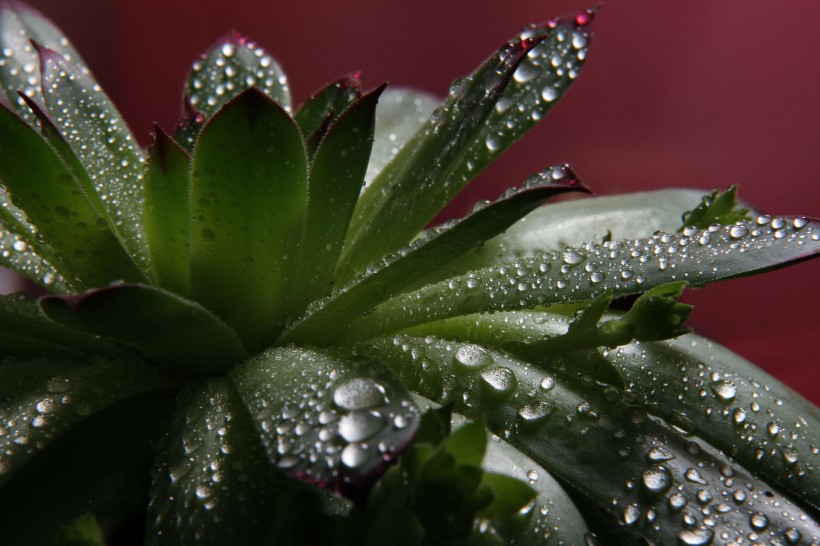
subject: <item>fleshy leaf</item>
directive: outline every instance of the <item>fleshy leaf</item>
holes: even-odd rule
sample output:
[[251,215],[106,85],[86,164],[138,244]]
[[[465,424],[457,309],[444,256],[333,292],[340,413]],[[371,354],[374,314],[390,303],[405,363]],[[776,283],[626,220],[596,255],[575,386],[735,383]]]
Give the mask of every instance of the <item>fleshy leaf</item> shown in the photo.
[[[167,416],[170,399],[149,397],[126,400],[87,418],[52,441],[48,447],[30,461],[0,489],[0,509],[3,515],[2,542],[9,544],[53,544],[61,526],[86,513],[93,513],[104,529],[116,528],[145,507],[153,438]],[[44,501],[48,507],[48,517],[43,517]]]
[[110,100],[87,72],[69,62],[60,54],[41,46],[38,50],[40,57],[45,104],[60,133],[66,140],[91,180],[107,214],[129,253],[143,272],[149,269],[144,240],[142,217],[142,182],[143,160],[142,152],[126,124]]
[[14,270],[22,276],[29,279],[55,293],[65,293],[70,291],[67,282],[55,267],[32,249],[28,244],[25,238],[12,231],[4,221],[0,221],[0,265]]
[[504,230],[549,198],[562,193],[574,191],[587,191],[568,167],[558,166],[532,176],[519,188],[510,190],[495,202],[481,205],[464,218],[428,232],[424,236],[373,266],[366,273],[310,309],[305,318],[295,324],[285,337],[288,341],[309,339],[311,343],[328,343],[353,319],[399,291],[406,285],[423,276],[429,271],[444,264]]
[[685,281],[656,286],[638,297],[621,321],[634,327],[633,338],[639,341],[657,341],[674,338],[689,332],[690,330],[682,327],[694,307],[677,301],[686,285]]
[[764,216],[752,221],[746,221],[727,226],[716,225],[704,231],[689,228],[681,234],[660,234],[644,239],[585,244],[581,247],[543,254],[475,271],[395,297],[354,322],[343,335],[349,341],[397,331],[413,325],[449,317],[479,312],[518,309],[560,303],[578,302],[592,298],[609,290],[617,297],[643,292],[661,284],[683,280],[697,286],[716,281],[760,272],[814,257],[820,252],[820,227],[815,220]]
[[54,439],[72,428],[87,417],[128,398],[165,389],[171,384],[155,367],[140,363],[99,359],[86,364],[69,361],[49,360],[24,361],[0,367],[0,430],[5,431],[0,437],[0,483],[6,482]]
[[274,504],[276,491],[275,476],[249,416],[232,384],[224,379],[214,379],[185,391],[177,399],[177,408],[173,421],[161,443],[152,475],[148,521],[148,545],[213,544],[260,544],[271,524],[272,515],[276,513]]
[[67,525],[62,527],[59,534],[56,542],[57,546],[105,546],[103,534],[98,522],[92,514],[86,513],[73,521]]
[[313,157],[307,187],[307,203],[299,254],[297,280],[294,286],[293,308],[296,313],[302,312],[308,303],[325,295],[330,291],[334,265],[338,259],[353,210],[361,192],[373,138],[375,110],[384,85],[353,103],[331,126]]
[[34,251],[46,256],[65,274],[70,273],[72,284],[86,286],[103,285],[118,279],[137,281],[142,278],[142,274],[105,222],[83,193],[84,188],[78,187],[71,173],[45,140],[19,118],[0,106],[0,153],[8,157],[15,157],[14,161],[5,161],[0,164],[0,176],[16,206],[25,209],[28,217],[49,244],[48,248],[39,246]]
[[185,85],[185,93],[190,99],[191,104],[208,118],[212,117],[220,108],[247,89],[254,87],[275,101],[285,110],[290,110],[291,102],[287,79],[280,65],[260,46],[239,33],[231,32],[220,39],[194,63]]
[[294,477],[344,494],[353,498],[360,498],[413,436],[419,421],[418,411],[401,383],[377,363],[345,354],[291,347],[268,350],[252,358],[232,371],[230,376],[249,410],[271,461],[281,470]]
[[453,180],[450,175],[457,165],[457,161],[483,125],[520,62],[538,42],[531,39],[505,44],[472,75],[461,83],[458,88],[432,116],[428,122],[405,146],[363,193],[356,208],[343,255],[339,276],[347,281],[374,260],[408,243],[468,180]]
[[217,317],[197,303],[156,287],[126,284],[95,290],[74,296],[41,298],[40,307],[48,318],[70,328],[113,339],[140,350],[153,357],[170,361],[184,374],[190,377],[205,377],[223,372],[247,357],[244,347],[234,331]]
[[293,116],[304,138],[308,138],[316,132],[325,122],[328,117],[335,118],[348,108],[352,103],[361,97],[361,87],[360,76],[358,72],[340,78],[309,97]]
[[710,194],[704,197],[698,206],[684,215],[683,226],[677,231],[681,232],[688,226],[704,229],[714,224],[729,224],[748,219],[749,208],[740,208],[736,201],[736,194],[737,186],[731,186],[727,191],[721,192],[717,189],[713,190]]
[[39,57],[31,42],[34,41],[60,54],[67,60],[87,72],[85,63],[60,30],[41,14],[27,5],[20,2],[3,2],[0,6],[0,48],[3,54],[0,60],[0,97],[4,96],[6,105],[12,106],[18,115],[28,123],[34,125],[35,119],[18,92],[38,101],[42,101],[42,93],[39,66]]
[[609,230],[614,240],[635,239],[649,236],[658,231],[671,233],[679,228],[684,211],[693,209],[702,198],[702,192],[695,190],[683,190],[673,189],[612,196],[592,197],[581,199],[547,204],[537,209],[502,233],[432,273],[419,282],[419,286],[499,263],[580,245],[589,241],[603,241]]
[[192,104],[189,96],[185,95],[182,102],[182,112],[180,120],[178,121],[174,135],[174,141],[178,143],[187,153],[192,153],[195,147],[199,134],[207,119],[205,115],[201,112]]
[[159,286],[186,296],[190,287],[190,234],[191,218],[190,185],[190,159],[187,153],[156,125],[154,141],[149,149],[146,170],[144,177],[144,221],[147,244],[154,275]]
[[[567,484],[600,510],[630,542],[637,542],[638,536],[651,543],[690,543],[700,536],[704,545],[717,537],[729,542],[741,540],[754,531],[762,541],[779,540],[784,529],[794,529],[808,541],[818,540],[817,527],[810,514],[719,452],[724,444],[712,445],[648,417],[645,409],[620,400],[620,392],[586,386],[567,378],[545,380],[545,375],[527,362],[514,359],[503,352],[487,349],[488,358],[480,366],[464,367],[456,354],[464,347],[451,341],[400,336],[367,342],[360,349],[387,365],[412,389],[440,403],[455,403],[455,410],[473,419],[485,419],[489,427]],[[718,515],[706,523],[700,519],[702,505],[709,502]],[[657,507],[647,515],[647,502]]]
[[408,242],[419,232],[454,195],[477,175],[480,170],[535,123],[530,114],[534,110],[538,119],[569,85],[577,74],[589,40],[587,29],[572,22],[548,25],[528,32],[512,40],[467,78],[454,84],[450,96],[425,125],[367,188],[357,208],[345,253],[344,277],[362,269],[372,261]]
[[820,492],[820,477],[817,472],[820,460],[816,447],[817,432],[820,427],[820,413],[816,407],[764,372],[730,351],[700,336],[688,335],[677,339],[659,343],[634,343],[606,353],[606,357],[623,376],[629,392],[651,412],[717,445],[723,445],[734,460],[800,498],[817,510],[817,497]]
[[284,322],[295,272],[292,263],[298,254],[306,199],[307,159],[299,131],[292,119],[280,106],[256,89],[251,89],[239,95],[212,118],[201,134],[193,159],[192,201],[193,215],[191,250],[191,295],[233,326],[251,351],[257,351],[276,335]]
[[101,356],[110,358],[127,357],[123,349],[89,334],[66,328],[48,319],[40,313],[36,301],[23,295],[0,296],[0,358],[12,357],[19,358],[46,358],[81,359],[94,356]]
[[420,91],[403,88],[388,87],[380,98],[379,107],[376,114],[375,137],[365,179],[368,185],[398,153],[401,149],[425,123],[441,101],[431,95]]

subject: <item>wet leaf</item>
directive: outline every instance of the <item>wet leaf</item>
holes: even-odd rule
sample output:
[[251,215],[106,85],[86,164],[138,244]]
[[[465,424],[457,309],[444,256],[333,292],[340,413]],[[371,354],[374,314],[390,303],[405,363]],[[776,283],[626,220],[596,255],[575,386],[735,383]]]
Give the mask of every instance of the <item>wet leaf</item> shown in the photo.
[[40,46],[39,51],[45,104],[54,122],[90,178],[111,223],[140,269],[146,271],[149,267],[144,241],[142,218],[142,185],[143,155],[133,136],[117,110],[89,73],[69,62],[61,54]]
[[650,236],[657,231],[672,233],[680,226],[683,213],[695,207],[702,197],[702,192],[695,190],[679,190],[675,189],[610,196],[593,197],[547,204],[537,209],[502,233],[433,272],[418,282],[419,286],[465,273],[469,271],[525,257],[531,257],[541,253],[579,246],[590,241],[603,241],[608,232],[612,232],[612,240],[636,239]]
[[531,177],[519,188],[509,191],[496,201],[478,207],[470,214],[457,221],[428,232],[422,237],[377,264],[360,277],[308,310],[306,317],[285,334],[285,340],[310,340],[311,344],[329,342],[352,320],[385,299],[398,292],[405,286],[437,267],[460,255],[505,229],[549,198],[562,193],[574,191],[587,191],[568,167],[562,166],[546,170]]
[[306,198],[307,160],[298,129],[288,114],[260,91],[253,89],[241,94],[219,111],[202,132],[193,158],[191,252],[191,295],[234,327],[251,351],[259,350],[268,341],[275,337],[285,318],[295,273],[292,263],[299,250]]
[[[481,169],[530,128],[571,83],[583,61],[577,57],[582,50],[585,58],[589,36],[586,29],[567,22],[534,29],[510,41],[466,79],[453,84],[450,95],[444,103],[367,188],[356,211],[349,241],[345,250],[344,278],[348,278],[374,260],[411,240],[457,192],[473,179]],[[551,90],[545,99],[545,89]]]
[[190,235],[191,218],[190,185],[190,156],[156,125],[154,141],[149,149],[145,175],[144,217],[146,240],[155,278],[159,286],[186,296],[190,289]]
[[[2,540],[9,544],[53,544],[62,526],[84,514],[93,513],[104,529],[116,528],[133,517],[134,512],[144,508],[148,485],[148,474],[152,455],[151,442],[167,415],[171,401],[166,398],[137,398],[124,401],[87,418],[55,439],[0,489],[0,509],[3,515]],[[48,517],[43,517],[46,501]]]
[[490,358],[483,366],[463,367],[457,355],[465,346],[451,341],[399,336],[370,341],[360,347],[367,354],[382,361],[415,391],[440,403],[455,403],[455,410],[473,419],[485,419],[490,430],[503,437],[593,503],[635,541],[639,537],[654,543],[682,543],[696,536],[738,541],[754,531],[764,540],[779,540],[784,529],[794,529],[806,538],[818,535],[811,517],[804,510],[739,465],[734,464],[719,452],[720,446],[712,446],[700,438],[649,418],[645,409],[628,403],[627,398],[592,385],[585,387],[571,378],[559,377],[544,386],[545,375],[530,364],[493,349],[484,349]]
[[249,88],[256,88],[276,102],[285,110],[289,110],[291,105],[289,86],[285,75],[281,67],[263,48],[247,37],[235,32],[231,32],[221,38],[194,63],[185,85],[185,95],[189,97],[192,105],[207,118],[211,117],[223,106]]
[[0,97],[5,98],[5,104],[9,106],[28,123],[34,125],[35,119],[32,113],[17,93],[20,92],[37,101],[42,103],[42,95],[38,53],[30,41],[34,41],[60,54],[68,61],[86,71],[85,63],[60,30],[41,14],[27,5],[20,2],[4,2],[0,7],[0,49],[4,52],[0,62]]
[[224,379],[214,379],[186,390],[177,400],[177,407],[172,424],[162,440],[152,474],[148,521],[148,545],[210,544],[261,544],[271,524],[271,515],[275,513],[276,479],[250,418],[232,384]]
[[354,340],[397,331],[421,323],[469,313],[527,308],[535,306],[585,301],[609,290],[616,297],[642,292],[662,284],[684,280],[695,286],[767,270],[814,257],[820,250],[820,232],[816,222],[803,218],[764,217],[727,226],[714,226],[702,232],[692,228],[681,234],[660,234],[644,239],[593,243],[485,268],[397,296],[351,324],[344,334],[345,339]]
[[229,375],[250,412],[269,458],[279,469],[296,478],[340,493],[360,500],[373,483],[410,440],[418,425],[418,411],[403,386],[376,362],[352,357],[348,353],[311,350],[292,347],[268,350],[252,358],[232,371]]
[[116,285],[73,296],[41,298],[39,306],[48,318],[67,327],[112,339],[138,349],[155,358],[170,361],[176,370],[189,377],[206,377],[225,371],[248,356],[245,349],[234,331],[217,317],[199,304],[158,288],[144,285]]
[[104,285],[118,279],[136,281],[142,279],[142,274],[109,227],[83,193],[83,189],[46,141],[20,119],[4,108],[0,107],[0,153],[16,160],[0,162],[0,177],[16,205],[27,210],[27,216],[45,240],[49,241],[49,246],[38,245],[34,251],[45,256],[65,274],[69,274],[72,284],[82,286]]
[[[32,249],[27,243],[27,239],[14,232],[4,220],[0,220],[0,266],[14,270],[22,276],[56,293],[65,293],[69,291],[65,280],[55,267]],[[3,201],[0,201],[0,207],[3,207]]]
[[308,303],[325,295],[330,291],[334,266],[338,259],[353,210],[361,192],[372,144],[376,106],[384,85],[355,102],[333,122],[313,157],[307,185],[307,203],[299,253],[297,280],[294,286],[293,309],[295,313],[301,313]]
[[361,85],[359,73],[352,73],[333,82],[312,95],[302,104],[294,116],[296,122],[304,138],[308,138],[316,133],[329,117],[332,121],[343,112],[355,101],[361,97]]
[[697,207],[685,214],[683,226],[677,230],[681,232],[688,226],[705,229],[714,224],[732,224],[736,222],[749,219],[748,215],[749,209],[740,207],[736,200],[736,194],[737,186],[731,186],[727,191],[721,192],[717,189],[713,190],[709,195],[705,196]]
[[453,180],[451,176],[461,155],[469,146],[472,139],[478,134],[519,63],[536,44],[534,40],[517,40],[503,46],[468,78],[464,80],[458,88],[432,116],[424,126],[366,189],[357,206],[344,251],[339,276],[346,281],[366,267],[370,262],[407,243],[421,230],[467,181]]
[[0,429],[4,432],[0,437],[0,483],[5,483],[24,468],[29,461],[48,446],[54,439],[70,430],[87,418],[123,400],[148,393],[155,393],[169,387],[169,381],[153,367],[142,363],[99,359],[87,364],[75,361],[38,359],[0,366]]

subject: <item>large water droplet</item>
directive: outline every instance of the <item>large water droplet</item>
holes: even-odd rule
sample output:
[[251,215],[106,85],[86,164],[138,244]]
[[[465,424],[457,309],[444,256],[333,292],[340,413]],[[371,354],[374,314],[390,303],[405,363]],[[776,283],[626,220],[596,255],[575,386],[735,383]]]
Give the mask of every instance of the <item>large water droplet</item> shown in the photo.
[[481,374],[482,381],[485,387],[485,391],[491,394],[503,396],[511,393],[517,387],[517,380],[511,369],[502,367],[490,369]]
[[385,426],[386,422],[384,417],[378,413],[362,411],[355,411],[343,416],[340,420],[338,425],[339,433],[347,442],[358,442],[369,438],[375,435]]
[[760,512],[756,512],[750,516],[750,520],[749,520],[751,527],[757,531],[761,531],[767,528],[769,524],[769,520],[764,514]]
[[337,386],[333,394],[333,402],[337,407],[348,410],[356,410],[370,408],[384,405],[386,403],[384,387],[371,379],[365,378],[354,378],[343,383]]
[[714,394],[721,400],[725,402],[729,402],[734,399],[737,393],[737,390],[734,384],[725,380],[720,380],[711,383],[710,387]]
[[706,527],[702,528],[688,529],[681,531],[678,535],[679,543],[686,546],[705,546],[711,543],[714,537],[714,531]]
[[464,345],[458,349],[453,358],[453,362],[458,366],[462,367],[468,370],[476,370],[481,369],[493,363],[493,357],[482,347],[475,345]]
[[658,466],[646,470],[642,475],[642,483],[646,490],[653,493],[661,493],[667,490],[672,484],[672,479],[668,470],[662,466]]

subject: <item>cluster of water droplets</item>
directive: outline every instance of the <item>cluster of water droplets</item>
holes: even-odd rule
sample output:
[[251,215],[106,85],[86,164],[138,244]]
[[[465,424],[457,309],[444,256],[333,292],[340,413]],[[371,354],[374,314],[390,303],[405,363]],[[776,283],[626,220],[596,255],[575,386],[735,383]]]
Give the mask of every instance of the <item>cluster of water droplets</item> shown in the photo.
[[398,296],[376,308],[372,313],[353,323],[350,329],[351,336],[394,331],[431,320],[472,313],[527,308],[536,306],[587,300],[610,289],[616,296],[641,292],[663,283],[685,280],[695,285],[750,271],[754,271],[816,253],[820,248],[820,231],[815,224],[804,218],[762,217],[725,226],[715,225],[703,230],[688,228],[682,233],[660,233],[649,238],[624,241],[590,242],[575,248],[545,253],[482,269]]
[[241,92],[248,88],[255,87],[271,97],[285,109],[290,110],[290,93],[287,77],[278,63],[259,45],[243,36],[236,34],[232,34],[224,39],[200,59],[194,63],[186,84],[186,91],[192,105],[207,117],[212,116],[219,108]]
[[520,34],[521,41],[544,37],[542,41],[528,53],[516,69],[506,90],[496,104],[488,125],[491,129],[483,138],[484,150],[476,150],[485,156],[479,160],[485,163],[521,136],[528,128],[537,123],[560,97],[578,75],[587,56],[590,40],[589,28],[585,25],[578,25],[574,21],[568,22],[553,20],[544,27],[529,27]]
[[149,526],[160,535],[174,529],[174,538],[183,542],[200,540],[206,536],[229,536],[244,527],[254,528],[271,512],[265,513],[265,502],[271,498],[273,485],[264,468],[269,464],[255,437],[253,428],[239,399],[224,380],[214,380],[182,394],[177,401],[177,412],[174,424],[163,440],[156,466],[152,472],[149,508]]
[[4,384],[0,388],[0,481],[4,474],[19,467],[56,437],[87,417],[133,394],[143,392],[162,383],[158,373],[155,369],[119,361],[109,361],[95,356],[87,365],[55,360],[27,361],[12,364],[4,363]]
[[[495,432],[619,516],[623,524],[650,538],[667,536],[678,543],[703,546],[717,541],[722,544],[764,541],[791,544],[818,541],[810,516],[741,467],[736,467],[720,452],[691,435],[684,422],[667,422],[650,415],[629,392],[612,387],[595,389],[595,383],[548,374],[503,353],[474,345],[437,339],[398,336],[369,342],[368,347],[415,390],[441,403],[456,402],[456,410],[475,418],[481,416]],[[729,392],[718,384],[717,391]]]
[[[399,452],[412,436],[418,424],[418,411],[402,384],[367,361],[346,362],[328,358],[309,351],[292,349],[279,351],[253,359],[235,372],[236,381],[256,420],[269,456],[277,467],[302,479],[342,491],[348,491],[370,483]],[[283,372],[283,368],[297,361],[301,368]]]
[[145,271],[148,261],[143,243],[142,200],[143,154],[120,114],[96,82],[87,73],[53,52],[43,52],[43,88],[47,108],[59,130],[68,143],[89,177],[105,211],[129,252]]

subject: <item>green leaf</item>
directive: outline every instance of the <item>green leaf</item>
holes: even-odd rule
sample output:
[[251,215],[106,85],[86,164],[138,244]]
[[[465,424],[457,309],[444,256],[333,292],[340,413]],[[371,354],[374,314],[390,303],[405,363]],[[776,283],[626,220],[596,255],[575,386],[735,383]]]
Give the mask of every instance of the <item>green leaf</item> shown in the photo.
[[353,73],[336,80],[309,97],[293,116],[304,138],[310,137],[319,130],[328,118],[334,119],[347,109],[350,105],[361,97],[361,85],[359,73]]
[[504,475],[485,472],[482,477],[482,486],[487,488],[493,493],[493,502],[482,511],[481,515],[486,517],[502,519],[511,517],[526,506],[536,495],[535,491],[524,481]]
[[140,350],[153,357],[169,361],[187,377],[206,377],[223,372],[247,357],[247,353],[234,331],[217,317],[197,303],[156,287],[141,285],[116,285],[74,296],[41,298],[39,305],[44,314],[53,321],[74,329],[113,339]]
[[189,96],[185,95],[182,102],[182,111],[181,116],[177,123],[176,129],[174,135],[174,141],[188,153],[192,153],[196,145],[199,134],[208,118],[192,104]]
[[549,198],[562,193],[574,191],[587,191],[571,170],[561,165],[530,177],[519,189],[509,191],[496,201],[476,208],[472,213],[459,220],[429,231],[421,238],[375,265],[366,273],[308,310],[306,316],[286,333],[284,339],[290,341],[308,341],[315,343],[328,343],[356,317],[398,292],[408,284],[502,231]]
[[634,327],[633,339],[640,341],[658,341],[673,338],[688,333],[689,329],[681,327],[691,313],[693,306],[677,302],[687,282],[675,282],[652,288],[638,298],[621,320]]
[[7,482],[54,439],[70,430],[86,418],[124,400],[147,393],[154,393],[168,388],[169,381],[152,366],[136,362],[98,359],[86,365],[72,361],[39,359],[0,366],[0,429],[5,432],[0,437],[0,484]]
[[680,225],[682,214],[696,205],[703,195],[699,191],[673,189],[612,196],[593,197],[547,204],[537,209],[499,235],[440,268],[418,282],[417,286],[441,280],[482,268],[524,257],[531,257],[542,252],[555,251],[577,246],[589,241],[603,241],[608,232],[612,232],[612,240],[636,239],[649,236],[658,231],[673,233]]
[[[553,28],[545,27],[510,41],[466,79],[454,84],[450,96],[425,125],[366,189],[357,208],[344,255],[342,278],[349,278],[372,261],[410,241],[456,193],[475,177],[482,168],[508,145],[522,135],[535,122],[517,111],[517,106],[544,101],[542,90],[548,84],[557,97],[571,82],[579,67],[578,50],[572,46],[572,41],[584,41],[581,49],[586,50],[587,32],[562,25]],[[545,41],[554,45],[539,53],[539,44]],[[546,56],[557,59],[559,67],[546,62]],[[537,112],[547,110],[547,104]],[[531,64],[537,59],[540,66]]]
[[579,248],[547,253],[479,270],[399,295],[376,308],[366,316],[354,321],[343,334],[344,339],[351,341],[397,331],[417,324],[469,313],[528,308],[541,305],[584,301],[610,290],[615,298],[641,292],[662,284],[684,280],[695,286],[763,271],[815,257],[820,250],[820,234],[817,222],[803,218],[761,217],[754,221],[745,221],[729,226],[715,226],[703,231],[690,228],[681,234],[660,234],[644,239],[586,244]]
[[105,546],[102,531],[95,517],[92,514],[88,513],[77,518],[69,524],[61,528],[57,541],[57,546]]
[[191,258],[190,239],[191,214],[190,189],[190,156],[156,125],[154,141],[149,149],[144,182],[144,219],[146,240],[156,282],[159,286],[186,296],[190,289],[190,262]]
[[820,484],[820,455],[815,447],[820,423],[820,412],[815,406],[781,383],[747,361],[721,346],[704,338],[690,334],[677,339],[656,343],[632,343],[607,353],[606,358],[622,374],[631,394],[654,414],[724,449],[733,459],[768,481],[797,496],[816,510]]
[[18,2],[4,2],[0,7],[0,48],[4,52],[0,68],[0,98],[5,99],[6,105],[11,106],[27,123],[34,125],[35,119],[18,92],[38,101],[42,101],[42,95],[38,54],[31,42],[34,41],[62,55],[65,59],[86,71],[85,63],[60,30],[38,12],[25,4]]
[[464,80],[458,88],[433,115],[428,122],[364,191],[355,211],[339,270],[339,277],[347,281],[374,260],[407,243],[419,232],[468,180],[453,180],[450,175],[456,168],[460,157],[483,125],[519,63],[536,44],[532,39],[505,44],[470,77]]
[[[29,246],[26,238],[16,234],[4,220],[0,220],[0,266],[15,270],[20,275],[38,284],[55,293],[65,293],[70,291],[65,279],[52,264],[42,257]],[[0,201],[0,207],[3,207],[3,203],[8,201]]]
[[375,361],[352,357],[349,353],[312,350],[290,347],[265,351],[234,369],[229,375],[250,412],[269,458],[279,469],[296,478],[357,498],[365,492],[411,439],[418,425],[419,415],[405,388]]
[[148,545],[171,545],[203,543],[218,544],[260,544],[271,524],[271,516],[276,513],[276,478],[246,410],[231,383],[224,379],[215,379],[185,390],[177,400],[177,408],[171,425],[161,442],[152,474],[148,521]]
[[291,105],[290,92],[286,77],[280,65],[260,46],[245,36],[231,31],[220,39],[195,62],[185,84],[185,93],[190,99],[191,104],[207,118],[213,117],[219,109],[249,88],[255,88],[276,102],[285,110],[289,110]]
[[298,253],[306,196],[307,160],[298,128],[283,109],[258,90],[251,89],[238,96],[215,115],[202,132],[193,159],[192,204],[193,208],[191,282],[191,295],[236,328],[251,351],[258,350],[274,337],[285,320],[287,302],[295,280],[293,262]]
[[151,441],[167,416],[170,404],[169,398],[136,398],[119,403],[84,420],[58,437],[0,488],[0,509],[3,515],[2,540],[8,544],[53,544],[61,528],[83,514],[93,513],[103,529],[116,529],[146,505],[148,477],[152,454]]
[[16,160],[0,162],[0,176],[16,206],[26,210],[29,219],[49,243],[48,248],[40,245],[35,249],[39,254],[44,255],[65,274],[71,274],[71,284],[85,286],[105,285],[113,280],[140,280],[142,275],[104,220],[83,193],[83,187],[78,187],[71,173],[45,140],[10,111],[0,107],[0,153]]
[[307,187],[307,204],[299,252],[297,282],[295,283],[292,309],[297,313],[301,313],[309,302],[324,296],[330,291],[334,267],[341,251],[348,226],[362,187],[372,144],[376,106],[384,85],[371,92],[355,102],[333,122],[313,157]]
[[19,358],[34,358],[81,359],[93,356],[101,356],[109,358],[120,358],[130,356],[123,349],[89,334],[66,328],[48,319],[40,313],[37,302],[21,294],[0,297],[0,358],[12,357]]
[[401,149],[425,123],[433,112],[440,105],[440,100],[424,92],[398,87],[388,87],[382,95],[379,102],[379,107],[376,113],[375,136],[365,179],[368,185],[398,153]]
[[[464,346],[453,341],[396,336],[362,343],[359,349],[388,366],[413,390],[440,403],[455,403],[455,410],[473,419],[485,419],[490,430],[499,434],[593,504],[636,543],[639,537],[651,543],[685,543],[697,536],[732,541],[756,532],[762,540],[776,539],[784,529],[793,528],[806,538],[817,535],[812,517],[793,501],[720,453],[726,443],[711,445],[698,437],[689,437],[658,420],[650,419],[644,408],[631,404],[629,396],[562,377],[544,383],[545,375],[531,364],[487,348],[490,362],[464,373],[456,355]],[[510,379],[504,388],[487,389],[487,377],[501,369]],[[704,501],[718,514],[707,526],[700,517]],[[656,507],[647,517],[647,504]]]
[[724,192],[720,192],[717,188],[702,198],[701,203],[694,209],[684,214],[683,226],[677,231],[681,232],[688,226],[705,229],[714,224],[729,224],[748,219],[749,208],[740,208],[736,200],[737,185],[734,185]]
[[88,72],[69,62],[60,54],[44,47],[39,47],[45,105],[56,125],[90,178],[111,224],[132,257],[143,272],[149,269],[145,246],[142,219],[142,192],[143,155],[136,141],[115,107]]
[[452,456],[454,461],[455,465],[476,466],[480,466],[484,456],[487,444],[487,437],[485,429],[482,423],[478,422],[475,422],[466,424],[450,434],[444,441],[442,446],[445,452]]

